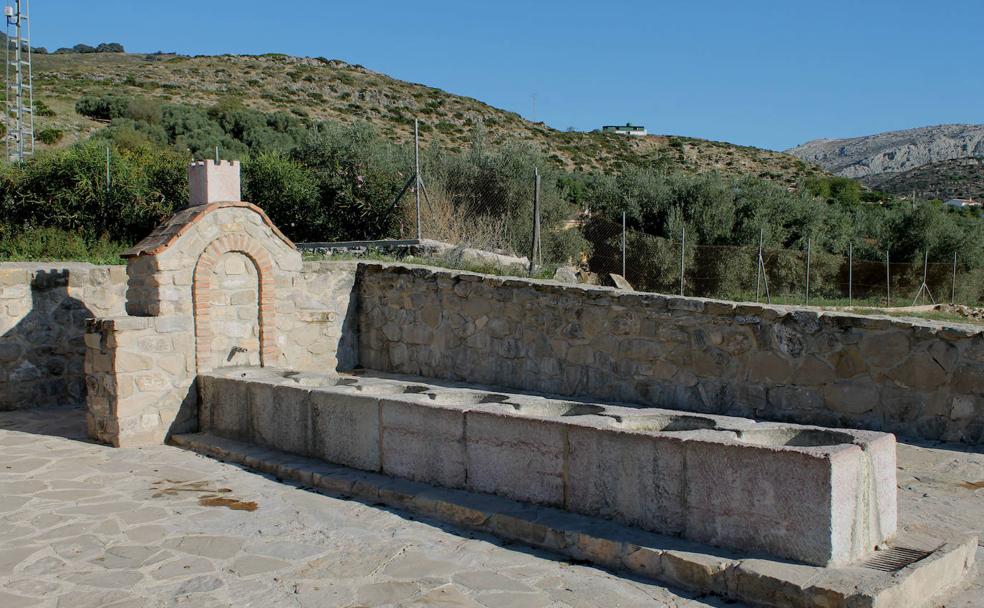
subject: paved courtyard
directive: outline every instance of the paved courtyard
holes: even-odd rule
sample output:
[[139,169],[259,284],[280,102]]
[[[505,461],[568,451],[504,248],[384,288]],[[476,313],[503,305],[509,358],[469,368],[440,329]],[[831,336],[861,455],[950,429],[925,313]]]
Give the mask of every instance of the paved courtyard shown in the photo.
[[[0,607],[49,606],[76,608],[259,606],[263,608],[325,606],[467,606],[510,607],[735,606],[564,561],[554,555],[410,518],[405,514],[307,491],[172,447],[116,450],[85,441],[81,409],[0,413]],[[899,477],[902,523],[907,528],[984,532],[984,454],[958,448],[899,445]],[[984,577],[980,568],[971,586],[946,601],[947,606],[984,608]],[[984,561],[984,549],[978,550],[978,562]]]

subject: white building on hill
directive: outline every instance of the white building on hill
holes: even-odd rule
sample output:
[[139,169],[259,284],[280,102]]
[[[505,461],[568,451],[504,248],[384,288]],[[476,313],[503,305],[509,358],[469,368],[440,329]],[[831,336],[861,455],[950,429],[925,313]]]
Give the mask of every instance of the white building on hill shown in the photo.
[[629,136],[637,136],[639,137],[648,135],[645,127],[640,125],[634,125],[627,123],[624,125],[607,125],[602,127],[602,132],[609,133],[614,133]]

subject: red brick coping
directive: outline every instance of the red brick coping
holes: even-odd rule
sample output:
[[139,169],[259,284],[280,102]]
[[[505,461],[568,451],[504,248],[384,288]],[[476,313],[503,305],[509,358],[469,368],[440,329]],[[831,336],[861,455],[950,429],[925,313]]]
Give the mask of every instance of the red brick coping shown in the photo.
[[291,248],[296,249],[293,243],[275,226],[262,209],[250,203],[241,201],[215,202],[214,203],[186,208],[174,214],[166,221],[157,227],[152,233],[137,244],[123,253],[121,257],[128,258],[149,255],[159,255],[170,247],[182,235],[205,216],[215,210],[229,207],[250,209],[259,215],[268,227]]

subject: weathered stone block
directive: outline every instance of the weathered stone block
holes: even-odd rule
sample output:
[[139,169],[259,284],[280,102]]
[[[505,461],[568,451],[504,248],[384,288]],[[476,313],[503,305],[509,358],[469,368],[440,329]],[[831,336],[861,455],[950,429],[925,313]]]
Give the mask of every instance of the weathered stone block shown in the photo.
[[312,436],[310,393],[308,389],[292,386],[280,386],[260,381],[248,382],[248,411],[252,441],[260,445],[301,455],[314,455]]
[[565,508],[574,512],[611,519],[636,527],[671,534],[679,534],[684,530],[685,522],[684,506],[680,499],[684,486],[685,448],[683,442],[675,438],[613,431],[606,420],[602,429],[587,426],[573,426],[568,429],[568,468]]
[[378,398],[354,394],[340,394],[334,391],[320,391],[316,389],[310,393],[310,403],[312,418],[313,454],[326,461],[368,471],[378,471],[381,467],[380,440],[380,408]]
[[204,404],[199,416],[202,429],[220,436],[235,439],[248,440],[251,436],[247,383],[205,374],[199,376],[197,381],[201,403]]
[[563,482],[566,429],[553,421],[510,416],[495,410],[495,406],[487,406],[488,410],[472,409],[466,413],[467,437],[466,443],[468,470],[467,486],[470,490],[497,494],[522,501],[561,507],[564,501],[564,489]]
[[427,402],[428,396],[414,398],[414,403],[383,398],[380,402],[382,428],[381,426],[382,471],[389,475],[451,488],[462,488],[465,484],[466,475],[464,433],[464,409],[460,407],[444,406]]

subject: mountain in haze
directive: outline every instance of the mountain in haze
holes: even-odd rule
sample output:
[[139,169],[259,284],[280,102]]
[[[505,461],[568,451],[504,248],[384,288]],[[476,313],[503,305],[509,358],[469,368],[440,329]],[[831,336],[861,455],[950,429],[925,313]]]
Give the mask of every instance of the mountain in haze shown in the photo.
[[890,175],[909,171],[928,164],[968,157],[984,157],[984,125],[968,125],[952,124],[918,128],[845,139],[823,139],[811,141],[786,151],[790,154],[840,176],[864,179],[866,183],[886,182]]
[[77,53],[38,55],[34,62],[35,99],[42,101],[55,115],[45,118],[39,129],[53,129],[62,134],[57,146],[81,139],[106,125],[76,113],[75,104],[83,96],[113,95],[208,107],[231,98],[252,109],[265,112],[287,112],[307,120],[329,120],[344,123],[363,121],[373,124],[382,135],[396,142],[412,139],[415,118],[420,120],[422,143],[437,143],[446,149],[463,150],[471,146],[479,127],[490,144],[519,140],[537,145],[551,160],[566,169],[616,171],[628,166],[655,166],[672,171],[750,174],[794,186],[807,178],[826,174],[821,170],[785,153],[674,135],[627,137],[609,133],[561,131],[471,98],[428,86],[402,81],[357,65],[323,58],[300,58],[277,54],[257,56],[230,55],[189,57],[170,54]]

